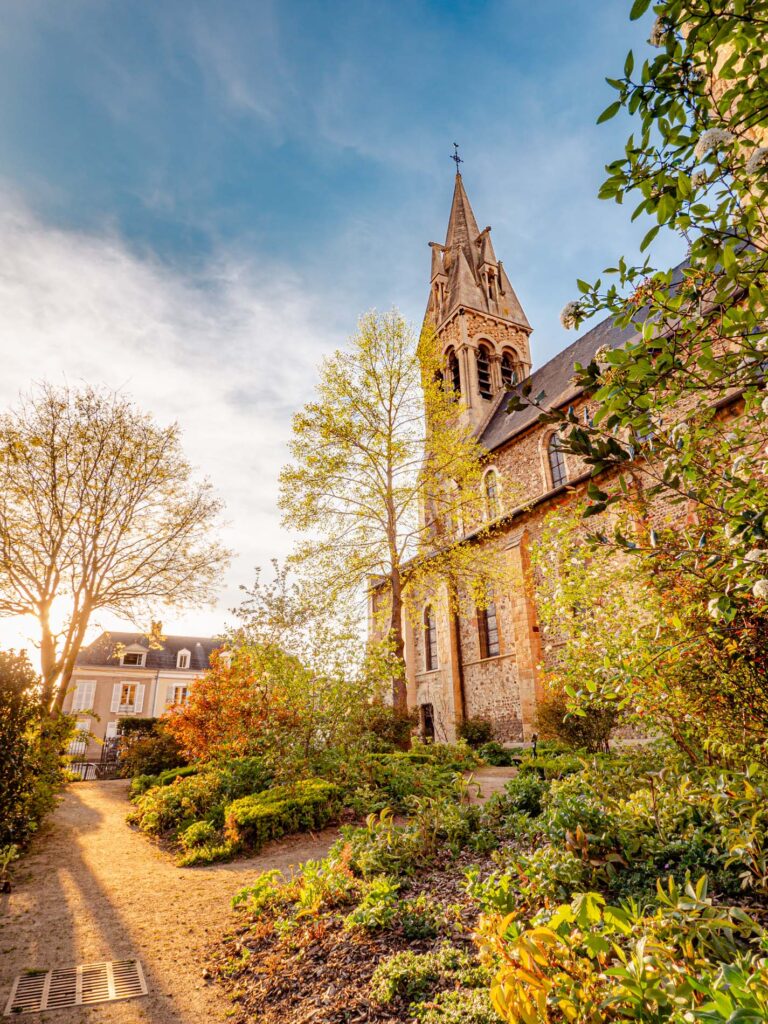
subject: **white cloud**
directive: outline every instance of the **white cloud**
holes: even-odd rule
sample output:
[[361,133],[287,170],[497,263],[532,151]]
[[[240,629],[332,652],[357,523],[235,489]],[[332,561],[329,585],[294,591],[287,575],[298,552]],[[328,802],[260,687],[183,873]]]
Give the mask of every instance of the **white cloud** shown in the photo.
[[[117,235],[97,235],[54,228],[37,219],[16,195],[0,191],[0,347],[4,364],[0,380],[0,407],[6,407],[37,380],[85,382],[123,389],[161,422],[179,420],[188,457],[212,482],[227,504],[225,542],[238,552],[215,611],[164,615],[167,631],[214,632],[224,624],[227,609],[239,601],[237,585],[251,582],[254,566],[287,552],[291,540],[280,528],[276,505],[278,468],[285,460],[291,413],[310,397],[320,357],[337,344],[329,314],[307,292],[303,281],[282,267],[221,252],[201,270],[187,275],[152,258],[136,256]],[[0,647],[15,643],[32,626],[6,620],[0,627]],[[104,617],[100,623],[115,626],[115,620]]]

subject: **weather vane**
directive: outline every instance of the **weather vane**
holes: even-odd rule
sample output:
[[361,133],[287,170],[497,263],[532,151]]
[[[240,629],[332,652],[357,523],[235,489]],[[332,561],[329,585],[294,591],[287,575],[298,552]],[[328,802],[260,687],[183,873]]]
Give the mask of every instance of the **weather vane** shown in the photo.
[[458,144],[454,142],[453,144],[454,148],[454,153],[450,158],[455,162],[458,174],[459,170],[459,164],[464,161],[458,154]]

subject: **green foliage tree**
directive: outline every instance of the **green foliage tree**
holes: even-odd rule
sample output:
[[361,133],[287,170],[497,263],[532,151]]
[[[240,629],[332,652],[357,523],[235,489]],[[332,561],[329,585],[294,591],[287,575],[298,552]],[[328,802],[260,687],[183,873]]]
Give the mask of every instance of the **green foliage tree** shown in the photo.
[[[565,326],[575,326],[596,312],[608,313],[620,327],[634,326],[637,334],[619,350],[600,350],[588,367],[577,367],[576,380],[598,405],[591,424],[578,422],[574,411],[548,411],[543,418],[560,423],[566,448],[584,459],[598,478],[610,470],[619,474],[619,489],[594,481],[587,515],[598,515],[614,502],[636,499],[639,485],[646,500],[660,499],[677,512],[677,527],[628,537],[618,532],[601,540],[658,561],[659,571],[680,570],[706,583],[713,618],[732,621],[753,596],[764,609],[768,593],[766,479],[764,469],[768,406],[765,396],[767,334],[768,197],[768,3],[762,0],[699,2],[695,0],[667,0],[652,6],[656,16],[650,39],[659,52],[639,63],[630,52],[621,77],[608,80],[619,96],[599,118],[604,121],[624,109],[639,122],[621,158],[608,165],[608,176],[600,192],[602,198],[635,201],[633,217],[647,215],[655,220],[641,246],[647,250],[660,230],[679,232],[687,241],[688,257],[678,270],[655,266],[650,257],[635,265],[622,258],[594,284],[579,281],[581,297],[562,312]],[[649,0],[635,0],[631,17],[641,17],[650,6]]]
[[[191,466],[182,453],[177,425],[161,428],[123,396],[85,386],[79,389],[43,385],[0,418],[0,615],[34,615],[39,622],[43,704],[54,714],[60,713],[77,655],[94,612],[107,609],[132,618],[150,618],[152,604],[177,605],[204,603],[210,599],[230,555],[211,538],[221,507],[207,482],[195,483]],[[53,619],[65,609],[63,629],[58,629]]]
[[419,593],[426,578],[472,579],[494,569],[494,561],[481,547],[456,542],[461,521],[474,522],[485,452],[459,416],[456,397],[443,383],[439,356],[432,332],[426,331],[419,343],[399,313],[370,314],[363,317],[347,351],[338,351],[322,363],[316,398],[294,417],[290,450],[293,461],[282,470],[280,501],[285,524],[305,534],[294,559],[330,599],[363,593],[374,580],[382,582],[388,623],[383,631],[391,643],[394,703],[397,708],[405,708],[402,614],[411,594]]

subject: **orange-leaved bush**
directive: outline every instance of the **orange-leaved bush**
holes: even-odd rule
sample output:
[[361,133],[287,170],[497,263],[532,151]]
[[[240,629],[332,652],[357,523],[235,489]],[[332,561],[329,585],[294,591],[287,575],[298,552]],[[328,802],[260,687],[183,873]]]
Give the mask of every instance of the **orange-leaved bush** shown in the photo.
[[284,733],[298,723],[295,704],[290,696],[308,673],[298,660],[272,645],[242,647],[225,657],[221,651],[212,654],[210,667],[191,689],[187,702],[171,709],[166,716],[167,730],[178,741],[186,757],[195,760],[204,760],[262,754],[272,749]]

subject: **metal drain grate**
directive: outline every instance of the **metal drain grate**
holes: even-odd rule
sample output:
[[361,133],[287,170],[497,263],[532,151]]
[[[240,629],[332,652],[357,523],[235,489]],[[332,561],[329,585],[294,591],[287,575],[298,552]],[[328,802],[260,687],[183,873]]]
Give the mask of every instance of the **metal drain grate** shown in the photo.
[[82,965],[72,968],[24,974],[16,977],[5,1010],[6,1016],[22,1013],[34,1012],[134,998],[147,995],[147,988],[141,965],[136,959]]

